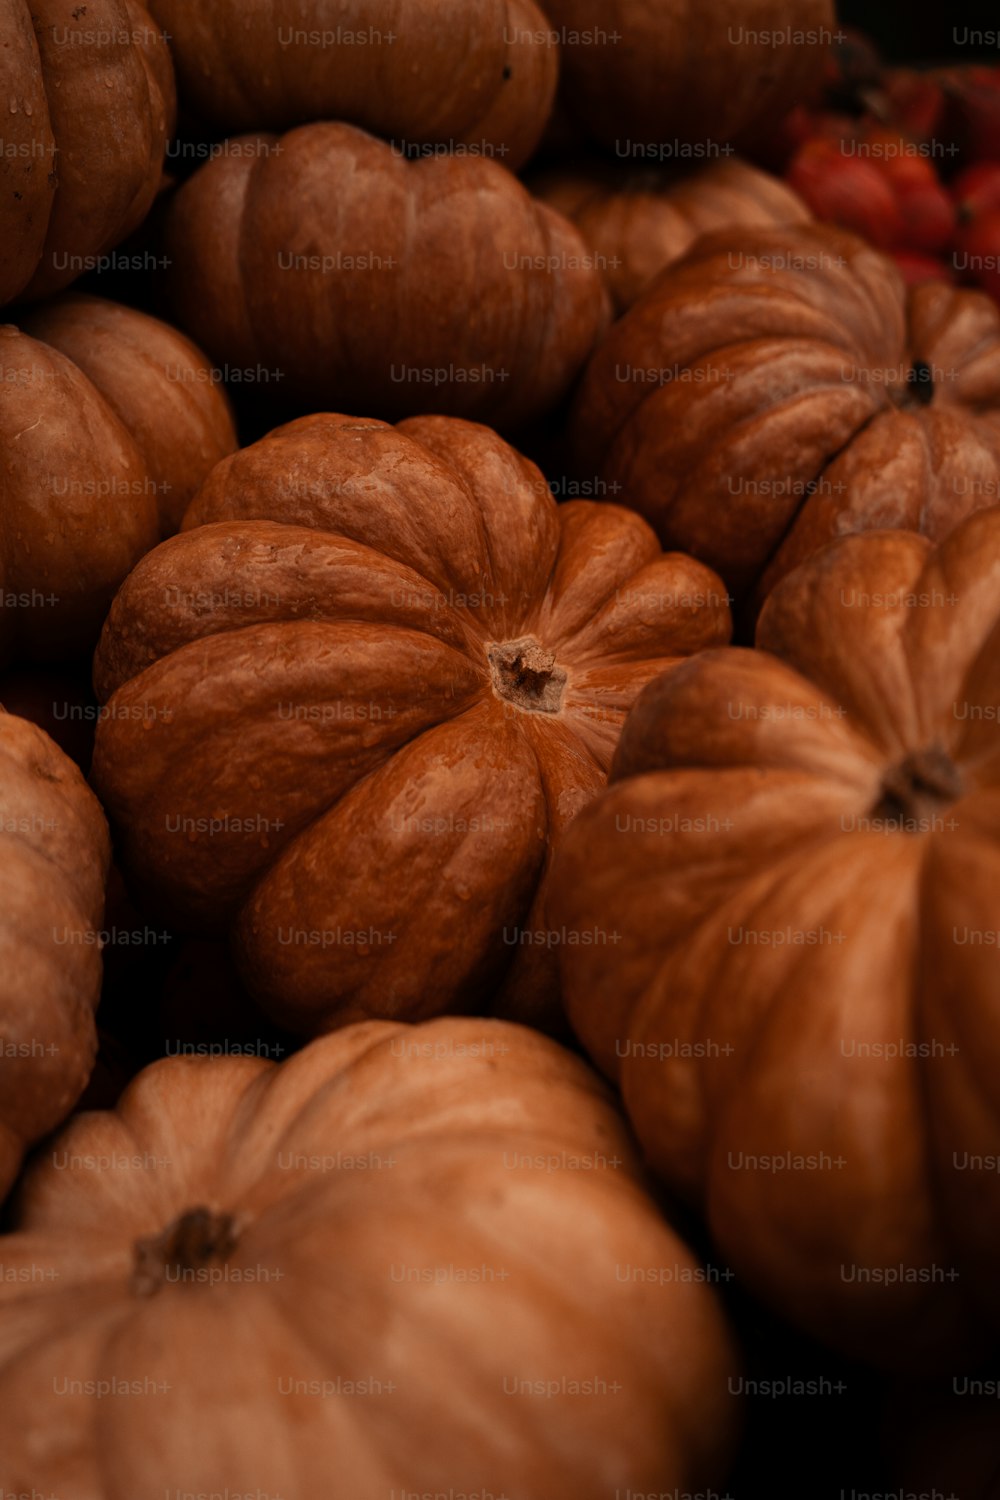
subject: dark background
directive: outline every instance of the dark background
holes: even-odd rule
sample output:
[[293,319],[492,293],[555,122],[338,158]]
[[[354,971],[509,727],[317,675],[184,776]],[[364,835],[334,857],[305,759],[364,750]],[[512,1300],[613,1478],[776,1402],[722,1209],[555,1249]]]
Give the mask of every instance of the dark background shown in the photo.
[[933,4],[926,0],[909,3],[905,0],[839,0],[837,7],[839,18],[843,24],[864,30],[878,44],[887,60],[900,63],[916,62],[931,63],[951,60],[1000,63],[1000,47],[991,50],[955,43],[954,31],[961,35],[965,28],[1000,31],[1000,4],[995,0],[964,0],[958,7],[938,0]]

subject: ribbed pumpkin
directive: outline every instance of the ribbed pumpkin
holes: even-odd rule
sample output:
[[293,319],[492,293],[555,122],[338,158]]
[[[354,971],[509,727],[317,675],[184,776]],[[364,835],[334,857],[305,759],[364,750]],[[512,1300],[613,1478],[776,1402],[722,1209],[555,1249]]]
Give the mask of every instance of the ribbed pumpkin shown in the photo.
[[88,1081],[96,1050],[95,1012],[101,983],[100,930],[110,852],[107,828],[100,807],[77,768],[40,729],[0,708],[0,1199],[12,1185],[26,1148],[64,1120]]
[[259,0],[249,11],[243,0],[213,0],[209,5],[191,5],[188,0],[151,0],[151,9],[170,36],[183,101],[212,126],[229,133],[254,129],[281,130],[323,119],[345,120],[383,137],[493,154],[511,169],[521,164],[538,142],[552,105],[558,69],[558,47],[544,16],[531,0],[370,0],[348,7],[330,0],[303,0],[292,8],[281,0]]
[[0,326],[0,461],[4,469],[4,527],[0,542],[0,659],[21,656],[59,660],[91,651],[116,588],[141,555],[176,527],[196,488],[215,463],[237,445],[227,399],[198,349],[173,329],[149,315],[94,297],[69,294],[30,312],[20,326]]
[[5,111],[0,157],[0,307],[17,297],[36,298],[64,288],[141,224],[161,184],[164,153],[175,122],[174,74],[166,41],[139,0],[86,0],[0,0],[0,93]]
[[724,231],[702,238],[685,258],[669,269],[613,328],[587,367],[574,418],[576,447],[583,467],[623,486],[622,493],[654,525],[664,544],[690,551],[720,572],[733,593],[757,605],[779,578],[825,543],[851,531],[890,527],[912,528],[938,542],[967,514],[1000,498],[1000,310],[983,294],[930,283],[907,290],[893,262],[851,235],[821,225]]
[[38,1488],[92,1500],[159,1495],[167,1479],[182,1493],[258,1493],[298,1500],[371,1500],[402,1492],[483,1492],[529,1500],[602,1500],[617,1487],[693,1490],[722,1477],[737,1408],[726,1387],[736,1359],[706,1274],[645,1193],[628,1134],[604,1090],[582,1062],[530,1030],[497,1022],[443,1020],[418,1028],[368,1022],[316,1042],[279,1066],[260,1059],[163,1059],[132,1081],[115,1112],[80,1115],[34,1164],[19,1195],[0,1280],[0,1393],[6,1430],[0,1472],[6,1491]]
[[626,711],[643,685],[679,656],[729,639],[729,612],[720,583],[702,564],[661,552],[649,527],[630,510],[593,501],[556,505],[540,472],[488,429],[438,416],[389,425],[326,414],[297,420],[217,466],[195,499],[180,535],[158,547],[132,572],[113,604],[95,659],[95,686],[107,712],[98,728],[92,777],[116,825],[119,846],[152,911],[191,930],[220,930],[235,922],[235,948],[248,986],[280,1022],[310,1033],[371,1014],[403,1018],[494,1005],[551,1021],[553,942],[538,921],[538,892],[552,839],[602,784]]
[[549,169],[530,179],[531,192],[575,223],[607,282],[618,314],[630,308],[656,275],[684,254],[700,235],[732,225],[771,226],[808,221],[812,217],[800,198],[779,179],[738,158],[725,157],[699,171],[681,176],[665,167],[649,166],[624,169],[596,158]]
[[1000,509],[971,516],[937,549],[913,532],[880,532],[843,538],[794,571],[773,592],[760,615],[756,650],[709,651],[648,686],[624,726],[608,789],[568,830],[553,872],[549,921],[572,932],[600,922],[623,934],[615,953],[560,947],[564,993],[572,1022],[599,1064],[617,1080],[649,1159],[670,1184],[703,1207],[721,1249],[739,1275],[789,1317],[846,1351],[899,1366],[977,1352],[986,1315],[999,1325],[1000,1161]]
[[587,135],[633,160],[695,160],[708,154],[707,145],[753,138],[811,92],[836,27],[833,0],[757,0],[751,5],[734,0],[545,0],[545,9],[560,35],[561,93],[566,105]]
[[452,155],[412,158],[349,124],[318,123],[276,136],[242,137],[195,173],[173,198],[167,217],[166,240],[174,314],[222,364],[265,369],[277,392],[309,410],[373,410],[390,419],[433,410],[511,427],[542,417],[567,391],[595,343],[606,317],[606,292],[581,238],[570,223],[531,197],[513,175],[494,160]]

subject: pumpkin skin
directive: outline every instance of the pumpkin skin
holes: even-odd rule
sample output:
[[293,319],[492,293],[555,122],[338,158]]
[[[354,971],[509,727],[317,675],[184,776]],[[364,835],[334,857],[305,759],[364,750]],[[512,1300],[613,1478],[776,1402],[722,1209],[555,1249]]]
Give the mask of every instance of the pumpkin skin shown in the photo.
[[656,275],[687,252],[700,235],[733,225],[770,226],[809,221],[812,216],[803,202],[783,181],[738,158],[725,158],[683,178],[660,167],[637,168],[624,173],[597,159],[541,172],[529,182],[533,194],[575,223],[604,276],[618,315],[632,306]]
[[665,545],[690,551],[721,573],[734,594],[755,609],[781,576],[837,536],[860,530],[896,527],[920,531],[938,542],[970,511],[997,503],[1000,492],[1000,312],[988,296],[937,284],[906,289],[894,263],[849,234],[804,224],[767,230],[729,230],[702,238],[685,258],[665,272],[612,331],[594,355],[583,378],[574,419],[576,450],[587,466],[622,484],[631,504],[651,521]]
[[95,1011],[100,991],[102,957],[94,936],[100,931],[110,850],[107,828],[101,809],[79,771],[45,733],[32,724],[0,709],[0,1200],[12,1185],[26,1148],[64,1120],[88,1081],[96,1051]]
[[[192,7],[184,0],[154,0],[150,8],[170,36],[183,99],[205,121],[228,134],[256,129],[281,130],[323,119],[343,120],[383,137],[461,148],[466,143],[515,169],[534,151],[552,107],[558,71],[558,49],[549,36],[550,28],[532,0],[485,0],[472,6],[458,0],[364,0],[347,8],[337,0],[309,0],[292,8],[282,0],[264,0],[248,12],[241,0],[213,0],[212,6]],[[343,35],[369,38],[331,45],[322,38]]]
[[[729,1448],[736,1406],[725,1387],[735,1359],[713,1290],[697,1283],[698,1265],[644,1191],[630,1139],[606,1092],[582,1062],[534,1032],[504,1023],[448,1019],[415,1028],[373,1021],[319,1040],[280,1065],[251,1058],[161,1060],[133,1080],[115,1112],[79,1116],[27,1173],[4,1249],[4,1266],[54,1269],[56,1280],[0,1285],[0,1391],[8,1427],[0,1473],[9,1489],[47,1483],[68,1500],[159,1494],[166,1472],[182,1491],[263,1491],[295,1500],[373,1500],[394,1490],[486,1489],[522,1500],[598,1500],[626,1481],[641,1490],[717,1475]],[[66,1380],[101,1380],[110,1374],[160,1383],[137,1425],[129,1402],[53,1393]],[[674,1269],[677,1286],[621,1279],[618,1266]],[[74,1169],[74,1159],[155,1160],[137,1184],[134,1168]],[[520,1379],[566,1381],[548,1400],[504,1388]],[[331,1382],[324,1400],[295,1388],[309,1381]],[[598,1379],[608,1390],[572,1394],[572,1383]],[[363,1401],[348,1382],[372,1381]]]
[[177,526],[196,488],[215,463],[237,445],[228,400],[199,351],[177,331],[146,314],[93,297],[70,294],[29,313],[21,327],[0,326],[0,456],[4,463],[4,507],[8,520],[0,545],[0,588],[15,604],[0,611],[0,659],[63,660],[91,650],[117,586],[142,554]]
[[493,160],[448,156],[410,160],[351,125],[319,122],[282,136],[243,137],[192,176],[172,199],[165,221],[174,314],[223,364],[268,370],[279,392],[309,409],[378,410],[390,419],[434,409],[507,427],[541,416],[565,394],[603,327],[607,311],[603,283],[574,227],[534,199],[508,171]]
[[707,155],[707,144],[755,138],[809,94],[820,74],[835,22],[833,0],[754,0],[753,6],[688,0],[546,0],[545,11],[561,33],[561,96],[586,135],[617,152],[663,149],[666,159],[682,154],[685,160]]
[[6,40],[0,59],[0,90],[5,101],[4,150],[0,158],[0,306],[20,297],[34,299],[62,289],[142,224],[160,186],[165,149],[175,124],[174,77],[168,46],[139,0],[89,0],[85,9],[67,0],[0,0],[0,33]]
[[[548,920],[571,929],[599,918],[624,934],[613,960],[596,950],[587,969],[569,945],[559,955],[570,1020],[600,1066],[620,1082],[629,1114],[652,1163],[673,1187],[700,1203],[732,1268],[785,1315],[849,1353],[896,1366],[974,1351],[983,1312],[1000,1321],[994,1264],[1000,1242],[1000,1181],[974,1165],[1000,1147],[996,949],[954,935],[1000,929],[1000,738],[995,717],[1000,659],[1000,509],[970,516],[937,550],[916,533],[882,532],[842,538],[783,580],[761,611],[756,650],[710,651],[645,689],[623,730],[608,790],[569,829],[552,875]],[[784,1175],[755,1167],[760,1158],[804,1158]],[[886,1284],[866,1272],[903,1265],[915,1273]]]
[[553,1003],[554,960],[536,935],[537,893],[551,839],[602,784],[624,715],[643,684],[678,656],[729,639],[729,608],[715,575],[685,557],[663,555],[646,523],[625,508],[587,501],[556,506],[540,472],[488,429],[442,417],[412,419],[399,425],[319,414],[289,424],[217,466],[194,501],[181,534],[150,553],[118,592],[95,655],[95,689],[108,710],[97,729],[92,776],[118,830],[120,851],[150,909],[181,930],[212,932],[235,922],[235,952],[250,992],[284,1025],[309,1033],[369,1015],[421,1020],[429,1013],[497,1004],[534,1017]]

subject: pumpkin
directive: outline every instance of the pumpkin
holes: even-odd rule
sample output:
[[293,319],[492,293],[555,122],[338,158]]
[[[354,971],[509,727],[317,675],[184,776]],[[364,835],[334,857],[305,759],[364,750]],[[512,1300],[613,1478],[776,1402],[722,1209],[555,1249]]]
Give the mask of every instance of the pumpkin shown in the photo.
[[586,369],[574,418],[576,451],[585,467],[602,472],[655,527],[664,544],[690,551],[721,573],[734,594],[753,612],[777,580],[821,546],[846,532],[892,527],[914,529],[940,541],[967,514],[1000,498],[1000,310],[983,294],[930,283],[907,290],[893,262],[851,235],[821,225],[729,230],[703,237],[685,258],[670,268],[614,327]]
[[432,0],[366,0],[349,8],[326,0],[307,0],[291,9],[280,0],[261,0],[249,14],[241,0],[213,0],[212,5],[192,7],[186,0],[151,0],[150,8],[170,37],[183,100],[206,122],[226,133],[260,129],[281,130],[323,119],[344,120],[380,136],[496,157],[512,169],[520,165],[536,146],[552,106],[558,70],[558,46],[534,0]]
[[0,326],[0,454],[5,470],[4,504],[6,523],[0,546],[0,658],[64,659],[91,650],[117,586],[141,555],[177,526],[200,480],[237,444],[227,399],[200,352],[176,331],[149,315],[93,297],[71,294],[30,312],[20,327]]
[[997,933],[1000,928],[1000,508],[968,517],[938,549],[916,533],[885,531],[842,537],[783,579],[762,609],[755,650],[708,651],[647,686],[624,726],[608,789],[568,831],[552,875],[548,920],[571,933],[597,921],[623,934],[615,953],[559,949],[565,998],[573,1025],[599,1064],[617,1080],[649,1159],[671,1186],[699,1204],[734,1271],[786,1316],[850,1354],[903,1365],[974,1352],[985,1314],[1000,1322],[996,1269],[1000,1230],[1000,1100]]
[[0,709],[0,1199],[13,1183],[26,1148],[64,1120],[88,1081],[96,1050],[95,1012],[102,978],[99,937],[110,852],[108,833],[101,809],[77,768],[38,727]]
[[820,75],[835,23],[833,0],[756,0],[752,7],[727,0],[545,0],[545,9],[560,38],[561,92],[568,108],[589,137],[636,161],[700,161],[711,155],[713,144],[753,139],[809,94]]
[[729,639],[729,609],[715,575],[683,556],[664,556],[642,518],[616,505],[579,501],[557,507],[539,470],[486,428],[439,416],[387,423],[317,414],[289,424],[216,466],[192,504],[181,532],[140,562],[114,600],[95,658],[95,687],[106,712],[98,725],[92,776],[117,828],[118,847],[149,911],[184,931],[211,933],[235,924],[235,952],[250,992],[282,1023],[307,1033],[371,1015],[408,1019],[496,1002],[532,1015],[551,1002],[552,938],[537,921],[537,894],[551,840],[603,782],[624,714],[642,686],[680,655]]
[[86,7],[61,0],[0,0],[0,86],[5,103],[3,148],[0,152],[0,306],[18,297],[35,298],[60,290],[96,263],[142,223],[161,184],[162,165],[175,114],[173,70],[166,42],[139,0],[88,0]]
[[174,196],[165,220],[173,311],[221,363],[265,371],[279,395],[297,401],[300,409],[376,409],[388,419],[435,410],[509,427],[540,416],[564,395],[595,342],[605,317],[604,286],[575,228],[533,198],[496,161],[447,155],[411,159],[353,126],[320,122],[277,137],[243,137],[198,170]]
[[[500,1022],[444,1019],[419,1028],[369,1021],[315,1042],[281,1065],[251,1058],[164,1058],[134,1079],[114,1112],[78,1116],[28,1172],[4,1246],[0,1302],[0,1393],[7,1423],[0,1472],[8,1491],[36,1485],[90,1500],[160,1493],[166,1473],[181,1492],[258,1492],[302,1500],[371,1500],[391,1493],[480,1489],[530,1500],[599,1500],[626,1483],[640,1492],[717,1477],[730,1443],[736,1405],[726,1389],[735,1358],[714,1293],[699,1265],[647,1196],[622,1119],[585,1064],[532,1031]],[[135,1382],[148,1401],[115,1400]]]
[[812,215],[795,193],[781,180],[738,158],[726,158],[682,178],[660,166],[639,167],[625,173],[598,159],[547,169],[529,182],[533,194],[575,223],[606,280],[618,314],[630,308],[653,278],[667,266],[682,256],[700,235],[730,225],[769,226],[808,221]]

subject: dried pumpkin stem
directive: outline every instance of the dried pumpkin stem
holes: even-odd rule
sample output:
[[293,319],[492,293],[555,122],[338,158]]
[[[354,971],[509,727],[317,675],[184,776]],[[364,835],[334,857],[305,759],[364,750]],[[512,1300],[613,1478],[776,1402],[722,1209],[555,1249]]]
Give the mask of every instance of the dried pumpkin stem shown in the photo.
[[935,390],[932,368],[923,360],[914,360],[908,372],[906,381],[888,386],[890,396],[896,406],[901,409],[914,409],[928,406],[933,402]]
[[555,658],[534,637],[524,637],[516,640],[491,645],[487,652],[495,695],[527,712],[555,713],[559,711],[567,673],[556,664]]
[[882,797],[874,810],[874,815],[890,821],[912,821],[958,799],[963,793],[963,784],[957,767],[945,749],[937,743],[907,756],[884,775],[882,782]]
[[183,1214],[160,1234],[135,1242],[131,1291],[138,1296],[151,1296],[169,1280],[183,1281],[210,1264],[226,1260],[236,1246],[235,1221],[231,1215],[216,1212],[204,1207],[197,1207]]

